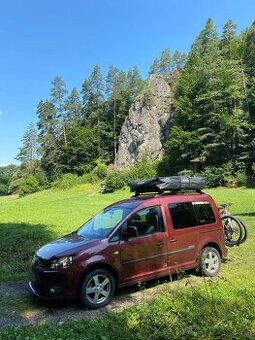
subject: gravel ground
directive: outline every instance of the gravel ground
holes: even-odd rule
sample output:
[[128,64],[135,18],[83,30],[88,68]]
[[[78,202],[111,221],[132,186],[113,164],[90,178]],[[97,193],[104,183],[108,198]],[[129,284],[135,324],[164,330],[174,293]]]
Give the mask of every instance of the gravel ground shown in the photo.
[[[79,306],[77,302],[43,302],[33,296],[26,283],[10,283],[0,285],[0,327],[35,325],[40,325],[51,322],[53,323],[60,324],[71,320],[92,319],[109,312],[119,312],[127,308],[148,300],[153,298],[161,290],[165,287],[165,284],[156,282],[147,284],[145,290],[138,287],[125,288],[118,291],[109,305],[98,310],[86,310]],[[176,282],[168,283],[172,289],[179,281]]]

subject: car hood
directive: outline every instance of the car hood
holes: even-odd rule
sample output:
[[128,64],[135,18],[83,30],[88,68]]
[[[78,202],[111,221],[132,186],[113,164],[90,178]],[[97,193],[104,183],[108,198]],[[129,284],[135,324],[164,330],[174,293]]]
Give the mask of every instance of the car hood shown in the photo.
[[83,251],[89,248],[95,244],[96,243],[100,242],[100,240],[96,239],[89,239],[82,236],[75,234],[77,233],[73,233],[51,242],[47,244],[42,247],[37,251],[36,255],[46,260],[48,260],[54,257],[72,255],[81,251]]

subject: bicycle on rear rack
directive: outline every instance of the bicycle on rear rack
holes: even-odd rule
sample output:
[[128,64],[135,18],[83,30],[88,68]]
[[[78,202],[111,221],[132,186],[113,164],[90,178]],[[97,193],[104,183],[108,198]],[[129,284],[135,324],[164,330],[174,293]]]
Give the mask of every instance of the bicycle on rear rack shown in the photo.
[[225,237],[225,244],[229,247],[238,246],[244,242],[247,238],[247,229],[243,222],[237,217],[230,214],[229,210],[228,208],[233,204],[231,203],[223,203],[218,206],[219,211],[222,221],[224,229]]

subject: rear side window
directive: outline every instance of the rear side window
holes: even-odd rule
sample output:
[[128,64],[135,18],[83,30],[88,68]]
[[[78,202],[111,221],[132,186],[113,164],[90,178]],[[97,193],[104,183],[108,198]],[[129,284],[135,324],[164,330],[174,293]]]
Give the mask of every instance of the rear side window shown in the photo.
[[198,220],[198,225],[210,224],[215,222],[216,221],[215,218],[212,208],[209,202],[192,202],[193,207],[194,205],[195,210]]
[[206,224],[215,223],[215,217],[212,209],[209,202],[203,202],[199,201],[196,202],[172,203],[168,205],[170,213],[172,218],[174,229],[179,229],[197,226]]

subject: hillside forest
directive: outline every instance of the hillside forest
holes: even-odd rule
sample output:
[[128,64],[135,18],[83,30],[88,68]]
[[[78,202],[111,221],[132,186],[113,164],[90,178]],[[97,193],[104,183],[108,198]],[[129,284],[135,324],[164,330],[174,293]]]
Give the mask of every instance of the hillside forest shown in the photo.
[[[208,19],[204,27],[193,43],[187,56],[179,51],[171,53],[169,48],[164,49],[160,56],[152,62],[149,74],[160,74],[169,84],[174,94],[174,111],[169,138],[164,147],[165,151],[163,159],[153,163],[146,156],[136,172],[133,168],[129,180],[150,175],[197,174],[208,176],[210,186],[238,184],[242,185],[255,176],[255,23],[238,35],[236,24],[230,19],[218,33],[212,19]],[[79,88],[68,89],[62,76],[57,76],[51,81],[49,98],[41,100],[36,107],[37,117],[36,124],[31,123],[25,132],[16,158],[20,162],[20,166],[0,167],[0,195],[17,192],[24,194],[48,187],[64,178],[75,179],[82,178],[86,181],[108,177],[121,178],[120,172],[108,170],[114,161],[118,148],[118,140],[121,128],[132,104],[138,94],[143,93],[148,97],[152,95],[148,83],[148,79],[143,79],[137,65],[126,72],[112,65],[104,77],[99,65],[95,65],[90,75]]]

